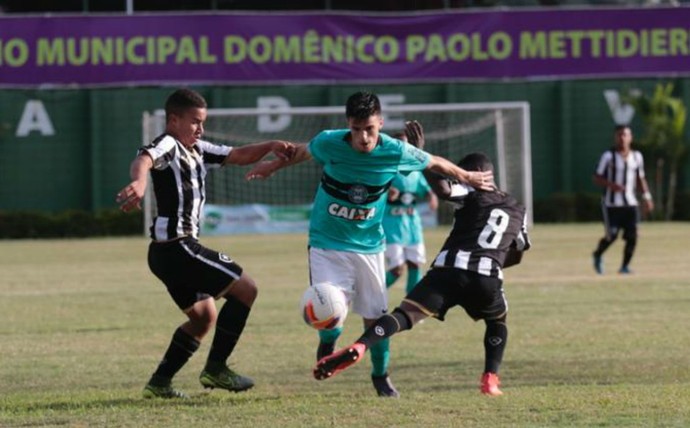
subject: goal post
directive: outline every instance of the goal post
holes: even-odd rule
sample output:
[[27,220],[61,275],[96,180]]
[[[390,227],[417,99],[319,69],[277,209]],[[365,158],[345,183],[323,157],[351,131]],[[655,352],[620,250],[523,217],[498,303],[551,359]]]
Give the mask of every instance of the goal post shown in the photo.
[[[456,162],[468,153],[478,151],[486,153],[494,162],[497,186],[512,195],[527,207],[528,223],[532,224],[532,178],[529,104],[525,102],[491,102],[487,103],[415,104],[386,105],[383,113],[385,133],[392,134],[403,131],[405,121],[417,120],[423,125],[425,136],[425,150]],[[243,177],[250,167],[234,166],[212,171],[207,175],[206,204],[202,226],[203,233],[246,233],[279,232],[306,230],[310,207],[321,176],[321,167],[315,162],[305,162],[278,172],[270,179],[247,182]],[[307,144],[321,130],[346,128],[345,107],[281,107],[277,108],[208,108],[204,139],[215,143],[237,146],[264,140],[278,139]],[[161,110],[143,114],[143,139],[146,145],[165,130],[165,113]],[[145,224],[149,226],[156,211],[148,188],[144,204]],[[438,217],[442,223],[449,220],[448,212],[439,209]]]

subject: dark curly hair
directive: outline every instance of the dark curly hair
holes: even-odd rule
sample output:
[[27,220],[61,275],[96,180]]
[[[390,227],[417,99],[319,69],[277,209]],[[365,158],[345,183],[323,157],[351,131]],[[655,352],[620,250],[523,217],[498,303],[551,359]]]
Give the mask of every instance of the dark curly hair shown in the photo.
[[457,165],[462,168],[468,171],[493,171],[494,167],[489,157],[483,153],[478,152],[468,154],[459,161]]

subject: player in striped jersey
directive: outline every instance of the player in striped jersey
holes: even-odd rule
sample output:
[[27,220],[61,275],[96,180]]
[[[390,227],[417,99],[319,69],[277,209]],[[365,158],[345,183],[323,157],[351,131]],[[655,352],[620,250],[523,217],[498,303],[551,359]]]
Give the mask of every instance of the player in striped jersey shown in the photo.
[[[165,104],[166,118],[165,133],[140,150],[130,167],[131,182],[116,195],[122,210],[129,211],[139,207],[145,192],[149,171],[152,178],[158,213],[150,229],[152,241],[149,246],[148,263],[151,270],[165,285],[169,294],[188,319],[176,329],[163,358],[144,389],[143,394],[145,398],[187,398],[186,394],[172,388],[172,379],[199,347],[202,339],[215,325],[216,329],[206,364],[200,375],[200,383],[207,388],[219,388],[231,391],[243,391],[253,386],[253,381],[230,370],[226,363],[240,337],[257,293],[255,282],[239,265],[225,254],[204,247],[198,242],[199,220],[205,198],[205,176],[208,171],[228,164],[247,165],[258,161],[271,152],[281,158],[290,158],[294,153],[294,146],[284,142],[257,143],[239,147],[215,145],[201,139],[208,106],[201,95],[189,89],[179,89],[169,96]],[[220,312],[216,308],[214,299],[226,298]]]
[[[502,286],[503,274],[502,269],[520,262],[524,251],[530,248],[530,244],[525,225],[525,209],[513,197],[496,189],[489,191],[477,190],[451,180],[427,175],[428,180],[439,198],[453,203],[456,207],[453,227],[439,254],[422,280],[403,300],[399,307],[375,321],[353,345],[336,352],[318,362],[313,375],[318,379],[326,379],[360,360],[366,350],[380,341],[402,331],[410,329],[418,322],[430,316],[443,320],[447,311],[458,304],[475,320],[484,319],[486,326],[484,339],[485,355],[485,364],[480,383],[480,392],[492,396],[500,395],[498,372],[503,356],[508,334],[506,322],[507,304]],[[493,170],[490,160],[482,153],[473,153],[463,158],[458,165],[469,171]]]
[[[493,172],[466,171],[444,158],[430,154],[380,132],[383,125],[380,101],[374,93],[358,92],[349,97],[346,104],[347,129],[327,130],[320,132],[307,144],[297,144],[294,157],[291,161],[272,161],[259,164],[248,173],[248,178],[266,178],[279,169],[313,158],[323,166],[322,180],[316,194],[310,218],[309,237],[309,267],[311,284],[329,282],[341,288],[352,304],[352,311],[362,316],[366,328],[388,309],[388,298],[385,283],[383,213],[385,209],[387,191],[394,177],[401,172],[429,170],[448,175],[478,188],[490,189],[493,178]],[[378,396],[398,398],[399,394],[390,380],[388,370],[390,355],[388,340],[383,340],[371,349],[372,371],[370,376]],[[343,328],[320,330],[317,360],[332,353]]]
[[640,152],[631,149],[633,137],[630,127],[626,125],[617,125],[614,129],[614,147],[602,154],[593,177],[595,184],[603,188],[602,203],[602,209],[605,231],[604,237],[600,239],[597,247],[593,253],[593,262],[595,271],[599,274],[603,274],[603,254],[617,238],[622,229],[625,243],[622,262],[618,272],[622,274],[627,274],[631,273],[629,266],[632,259],[637,242],[637,228],[640,214],[638,209],[639,205],[636,195],[638,188],[641,190],[645,213],[651,212],[654,208],[651,194],[645,177],[643,156]]

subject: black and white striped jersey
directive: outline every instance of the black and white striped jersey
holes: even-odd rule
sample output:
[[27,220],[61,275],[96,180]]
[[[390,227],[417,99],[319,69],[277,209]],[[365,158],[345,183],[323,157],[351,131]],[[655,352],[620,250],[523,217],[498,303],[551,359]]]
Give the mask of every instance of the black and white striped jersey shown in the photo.
[[502,269],[508,252],[511,247],[519,251],[526,251],[531,246],[526,227],[526,209],[511,196],[500,191],[489,192],[477,191],[470,187],[459,183],[452,183],[450,197],[444,199],[455,205],[454,222],[452,229],[440,252],[431,265],[435,267],[452,267],[475,272],[487,276],[503,278]]
[[631,150],[626,158],[613,149],[605,152],[602,155],[596,169],[596,174],[603,177],[608,180],[624,187],[625,191],[617,192],[607,187],[604,191],[603,196],[603,202],[605,206],[610,207],[638,206],[638,201],[636,195],[637,184],[639,179],[644,177],[644,163],[642,154],[639,151]]
[[151,174],[157,209],[157,214],[150,229],[151,238],[156,241],[165,241],[187,236],[198,238],[200,217],[205,199],[205,178],[207,170],[221,166],[224,160],[233,148],[229,146],[217,145],[206,141],[198,140],[194,146],[187,148],[179,141],[166,133],[157,138],[150,144],[140,149],[139,153],[146,153],[151,156],[153,163]]

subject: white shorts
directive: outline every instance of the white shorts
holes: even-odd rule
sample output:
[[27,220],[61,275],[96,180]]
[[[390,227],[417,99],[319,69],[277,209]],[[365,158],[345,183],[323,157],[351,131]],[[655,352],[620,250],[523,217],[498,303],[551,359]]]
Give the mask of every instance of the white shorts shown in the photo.
[[395,267],[404,265],[408,261],[416,264],[420,266],[426,263],[426,252],[424,243],[414,245],[404,246],[400,244],[390,244],[386,246],[385,255],[387,268],[391,269]]
[[351,252],[309,248],[309,267],[311,285],[323,282],[329,282],[335,284],[343,290],[348,298],[348,302],[352,304],[352,311],[367,319],[374,320],[386,313],[388,308],[388,299],[385,282],[385,269],[383,252],[372,254],[363,254]]

